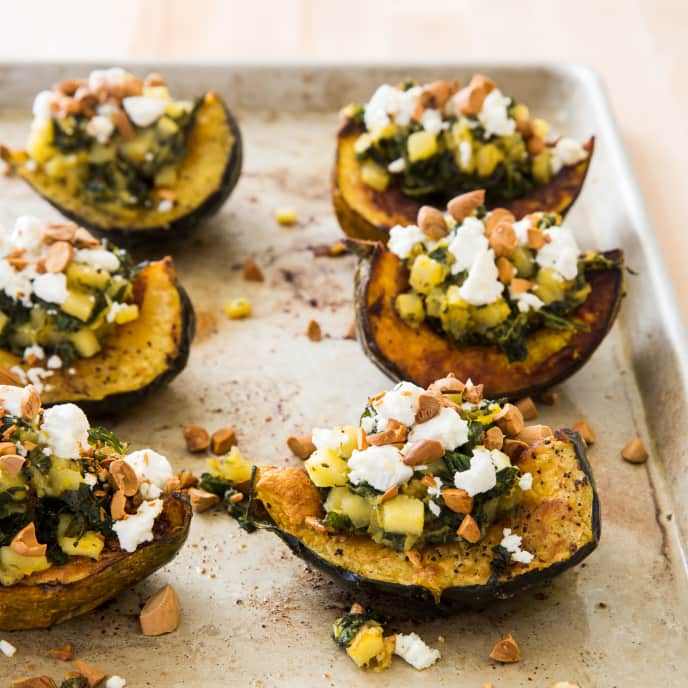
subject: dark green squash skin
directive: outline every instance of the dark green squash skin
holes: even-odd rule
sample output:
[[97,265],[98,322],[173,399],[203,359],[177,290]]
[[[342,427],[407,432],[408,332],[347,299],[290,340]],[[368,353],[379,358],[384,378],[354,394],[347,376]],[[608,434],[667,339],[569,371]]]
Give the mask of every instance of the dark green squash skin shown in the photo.
[[228,198],[235,187],[241,174],[243,161],[243,144],[240,129],[235,117],[223,102],[227,121],[235,139],[219,185],[200,205],[184,216],[168,224],[147,228],[125,227],[111,227],[105,230],[88,222],[77,213],[66,209],[33,187],[38,194],[65,217],[86,228],[99,236],[128,247],[168,239],[182,239],[191,234],[202,221],[216,214]]
[[[111,395],[101,399],[73,401],[88,415],[95,417],[118,413],[141,401],[150,394],[170,383],[187,365],[191,346],[195,333],[196,320],[193,305],[185,289],[177,282],[176,287],[179,295],[182,320],[179,349],[176,356],[168,360],[168,366],[166,370],[144,386],[136,390]],[[48,406],[65,402],[54,402],[54,404],[44,404]]]
[[409,586],[370,579],[351,572],[324,559],[295,536],[285,532],[270,521],[254,522],[256,526],[274,532],[285,542],[296,556],[312,564],[335,579],[366,594],[381,595],[403,599],[409,602],[420,604],[425,611],[431,610],[451,612],[469,608],[480,608],[497,600],[509,598],[530,588],[547,582],[585,559],[598,546],[601,533],[601,521],[599,499],[590,464],[586,454],[586,446],[579,433],[568,429],[556,431],[564,434],[574,447],[579,466],[589,481],[593,492],[591,529],[593,539],[575,551],[567,560],[554,563],[545,569],[527,572],[505,581],[496,580],[483,585],[459,586],[451,587],[444,590],[439,601],[427,589],[420,586]]

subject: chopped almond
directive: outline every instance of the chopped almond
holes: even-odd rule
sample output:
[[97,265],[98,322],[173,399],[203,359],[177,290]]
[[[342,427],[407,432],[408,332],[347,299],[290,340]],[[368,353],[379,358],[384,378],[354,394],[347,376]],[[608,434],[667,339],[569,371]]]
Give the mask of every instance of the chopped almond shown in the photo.
[[233,446],[237,445],[236,431],[233,427],[229,426],[216,430],[211,437],[211,449],[214,454],[219,455],[227,453]]
[[418,410],[416,413],[415,419],[416,423],[423,423],[429,420],[439,414],[441,409],[441,404],[438,398],[433,394],[423,392],[418,397]]
[[363,428],[359,427],[357,430],[357,448],[360,452],[366,449],[370,446],[367,438],[367,433]]
[[238,492],[232,495],[231,495],[229,499],[228,500],[230,504],[235,504],[239,503],[243,501],[244,497],[243,493]]
[[516,220],[514,215],[510,211],[503,208],[494,208],[485,219],[485,232],[488,237],[498,225],[503,223],[512,225]]
[[149,636],[156,636],[175,631],[179,625],[181,614],[179,600],[174,589],[171,585],[166,585],[153,596],[145,605],[140,613],[140,623],[143,634]]
[[10,549],[17,554],[29,557],[33,557],[44,556],[47,550],[47,544],[40,544],[37,540],[35,529],[35,524],[31,522],[17,533],[12,540],[10,544]]
[[540,440],[553,436],[553,431],[549,426],[543,425],[533,425],[524,427],[522,431],[514,438],[528,445],[531,445]]
[[304,523],[310,528],[315,531],[321,534],[328,534],[328,530],[326,526],[320,522],[318,518],[314,516],[306,516],[304,519]]
[[520,661],[521,657],[520,649],[514,638],[510,634],[506,634],[495,646],[489,656],[494,660],[503,663],[514,663]]
[[510,284],[510,289],[513,294],[520,294],[526,292],[534,286],[534,282],[525,279],[514,277]]
[[582,438],[586,443],[587,445],[591,445],[595,443],[596,437],[594,431],[590,427],[586,421],[582,420],[573,425],[572,429],[580,434]]
[[412,443],[403,460],[406,465],[411,466],[428,465],[441,458],[444,454],[444,448],[442,444],[439,440],[431,439],[425,439]]
[[630,440],[625,446],[622,452],[623,459],[631,463],[639,464],[645,462],[648,458],[648,454],[644,446],[642,439],[638,437]]
[[134,495],[138,492],[139,486],[139,480],[133,468],[125,460],[119,459],[112,462],[109,466],[109,471],[111,479],[116,488],[124,493],[124,495],[129,497]]
[[122,136],[124,138],[128,140],[133,140],[136,135],[135,130],[126,113],[121,109],[117,108],[113,113],[114,123],[117,130]]
[[56,684],[50,676],[43,675],[36,676],[14,679],[12,681],[12,688],[57,688]]
[[38,414],[41,408],[41,401],[37,389],[32,385],[28,385],[24,390],[20,404],[20,413],[23,419],[27,421],[33,420]]
[[453,97],[454,104],[457,110],[462,114],[468,116],[477,115],[481,111],[485,99],[490,92],[494,89],[495,85],[491,80],[481,75],[475,75],[472,79],[469,85],[458,91]]
[[107,673],[97,668],[80,661],[76,661],[74,665],[79,673],[85,678],[88,684],[89,688],[93,688],[102,682],[106,678]]
[[187,450],[193,453],[206,451],[210,445],[210,437],[206,429],[198,425],[190,425],[183,428],[183,433],[186,444]]
[[9,477],[16,477],[20,472],[25,462],[25,459],[19,455],[15,454],[8,454],[0,456],[0,471]]
[[290,435],[287,439],[287,445],[294,455],[303,460],[308,459],[316,449],[315,445],[313,444],[311,435]]
[[465,490],[457,488],[447,488],[441,491],[441,495],[447,507],[452,511],[456,513],[470,514],[473,508],[473,499]]
[[501,256],[496,259],[496,264],[498,271],[498,279],[504,284],[509,285],[515,274],[514,266],[508,258],[504,256]]
[[110,513],[113,520],[122,520],[126,514],[126,496],[122,490],[117,490],[113,495],[110,506]]
[[180,480],[177,476],[173,476],[168,478],[165,484],[164,491],[165,494],[170,494],[174,492],[178,491],[182,489]]
[[528,140],[526,145],[528,152],[531,156],[536,156],[543,152],[545,148],[544,140],[540,136],[532,135]]
[[489,236],[489,245],[494,251],[496,257],[510,255],[518,245],[518,239],[511,223],[503,222],[493,228]]
[[82,227],[77,227],[73,236],[73,243],[79,248],[100,248],[100,241],[94,237],[88,230]]
[[473,544],[479,541],[481,535],[479,526],[475,520],[470,514],[466,514],[463,519],[457,531],[457,534],[468,542]]
[[264,282],[264,276],[260,268],[254,259],[250,257],[247,257],[244,262],[243,269],[243,276],[246,281]]
[[479,207],[484,204],[485,194],[485,190],[478,190],[462,194],[451,199],[447,205],[447,209],[451,216],[458,222],[462,222],[465,218],[469,216]]
[[71,661],[73,654],[72,645],[69,643],[64,643],[66,644],[57,647],[51,648],[49,651],[50,656],[57,659],[64,661]]
[[408,433],[408,427],[393,419],[389,419],[386,427],[384,431],[373,434],[367,436],[367,440],[369,444],[378,446],[398,443],[406,441]]
[[448,234],[448,229],[444,215],[440,210],[431,206],[422,206],[418,212],[417,221],[418,227],[422,230],[425,235],[434,240],[439,240]]
[[515,118],[516,124],[516,130],[522,135],[524,139],[530,138],[533,134],[533,129],[532,122],[529,117],[521,115]]
[[458,393],[463,392],[465,385],[462,381],[455,377],[453,374],[449,373],[446,377],[436,380],[428,386],[428,391],[430,392],[443,394],[446,393]]
[[524,441],[508,438],[503,441],[502,451],[509,456],[512,463],[518,460],[522,452],[528,448],[528,446]]
[[488,450],[496,449],[501,450],[504,442],[504,435],[500,428],[496,426],[493,426],[486,431],[484,441],[484,445]]
[[16,442],[0,442],[0,456],[9,455],[14,455],[16,452]]
[[176,476],[180,484],[180,489],[185,489],[196,486],[198,483],[198,479],[190,471],[186,469],[182,469]]
[[200,513],[206,511],[220,502],[220,496],[199,488],[191,487],[188,491],[189,498],[192,506],[195,512]]
[[394,485],[384,492],[380,498],[378,503],[382,504],[387,501],[393,499],[398,496],[399,492],[398,486]]
[[463,394],[463,401],[474,404],[477,404],[481,402],[483,398],[484,385],[480,384],[479,385],[467,384],[464,389]]
[[523,417],[525,421],[532,420],[538,417],[538,413],[537,408],[532,398],[529,396],[521,399],[515,404],[521,412]]
[[458,92],[459,86],[457,79],[451,82],[443,80],[439,80],[426,85],[420,95],[420,102],[424,109],[443,109],[450,97]]
[[353,603],[350,609],[349,613],[352,614],[361,614],[365,613],[365,609],[360,603],[356,602],[357,603]]
[[416,549],[410,549],[405,552],[406,556],[415,569],[420,569],[422,566],[421,555]]
[[558,399],[558,395],[555,391],[551,390],[545,390],[540,393],[538,397],[539,401],[547,405],[554,405]]
[[521,411],[513,404],[507,403],[499,413],[495,417],[495,423],[507,437],[515,437],[523,430],[524,424],[524,420]]
[[57,241],[49,247],[44,263],[46,271],[50,273],[61,273],[67,268],[73,257],[74,250],[72,244],[66,241]]
[[527,242],[529,247],[535,250],[539,250],[545,246],[546,242],[545,236],[542,230],[538,228],[530,227],[527,231]]
[[319,323],[315,320],[310,320],[307,327],[307,335],[310,340],[316,342],[321,341],[322,337],[322,332]]

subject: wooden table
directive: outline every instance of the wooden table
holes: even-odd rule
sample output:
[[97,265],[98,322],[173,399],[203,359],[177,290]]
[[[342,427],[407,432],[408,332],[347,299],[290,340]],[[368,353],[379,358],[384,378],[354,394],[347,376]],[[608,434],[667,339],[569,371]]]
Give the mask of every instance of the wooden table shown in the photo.
[[113,62],[123,58],[208,59],[274,61],[278,60],[505,59],[574,61],[591,65],[603,77],[684,312],[688,312],[688,271],[682,262],[688,254],[688,197],[684,180],[688,178],[688,132],[684,114],[688,112],[687,45],[688,3],[683,0],[521,0],[474,1],[462,0],[265,0],[120,0],[113,4],[81,0],[64,0],[57,6],[36,0],[24,0],[18,3],[3,3],[0,13],[0,59],[98,58]]

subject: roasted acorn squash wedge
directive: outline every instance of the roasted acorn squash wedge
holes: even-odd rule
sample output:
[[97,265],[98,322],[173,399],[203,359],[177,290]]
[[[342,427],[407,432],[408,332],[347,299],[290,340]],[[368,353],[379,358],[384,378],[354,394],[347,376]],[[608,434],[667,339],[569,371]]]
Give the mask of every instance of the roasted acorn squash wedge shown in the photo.
[[[339,222],[344,232],[350,237],[367,240],[387,241],[390,228],[398,224],[407,225],[415,223],[420,207],[428,204],[405,195],[398,187],[393,185],[384,191],[377,191],[363,183],[360,174],[360,164],[356,158],[354,144],[364,129],[348,116],[343,121],[337,133],[337,148],[332,180],[332,192],[334,208]],[[582,146],[589,154],[587,158],[578,164],[562,168],[549,182],[510,202],[501,201],[498,206],[511,211],[518,219],[532,212],[542,210],[565,215],[573,204],[581,190],[592,158],[594,147],[594,136]],[[439,202],[435,205],[442,211],[445,203]]]
[[395,297],[408,289],[408,272],[401,260],[378,242],[352,242],[361,257],[355,279],[355,304],[358,335],[366,354],[384,372],[394,380],[409,380],[421,386],[427,386],[447,370],[452,370],[461,379],[481,380],[486,397],[516,399],[537,393],[566,379],[582,367],[602,341],[614,322],[624,293],[623,266],[623,252],[617,249],[600,254],[617,266],[610,269],[585,272],[592,292],[572,317],[586,328],[577,331],[537,330],[527,338],[528,356],[524,361],[509,362],[506,356],[495,346],[458,346],[425,323],[416,328],[411,327],[400,318],[394,306]]
[[[276,468],[260,467],[257,471],[252,492],[252,520],[255,525],[272,531],[282,538],[296,555],[312,563],[341,581],[370,592],[395,595],[450,607],[473,606],[508,597],[548,580],[579,563],[596,548],[600,537],[600,507],[591,468],[586,456],[585,445],[577,432],[559,429],[554,437],[537,441],[513,460],[522,472],[530,472],[534,477],[533,485],[513,515],[496,521],[477,545],[469,546],[456,542],[429,547],[420,551],[420,566],[415,566],[405,555],[363,536],[332,536],[314,529],[302,520],[307,511],[317,518],[322,497],[303,469],[297,468]],[[500,570],[494,566],[494,548],[501,543],[504,527],[523,537],[523,547],[535,555],[530,564],[517,564]]]
[[[184,289],[178,284],[172,260],[168,258],[142,265],[133,282],[134,301],[139,307],[139,317],[134,321],[118,326],[103,343],[103,349],[91,358],[81,358],[65,369],[53,371],[42,394],[43,404],[49,406],[57,403],[74,402],[91,415],[111,413],[127,407],[168,383],[183,370],[187,362],[195,328],[195,319],[193,307]],[[0,348],[0,365],[8,369],[18,365],[25,370],[31,367],[10,351]]]
[[173,493],[165,499],[162,513],[157,519],[153,530],[155,540],[141,545],[132,554],[122,550],[106,552],[97,562],[85,557],[72,557],[68,563],[54,566],[43,572],[35,573],[11,586],[0,586],[0,630],[10,631],[49,627],[89,612],[147,577],[170,561],[186,541],[192,514],[188,499],[180,493]]
[[72,192],[64,185],[46,175],[41,169],[31,165],[25,151],[9,151],[0,146],[3,157],[17,174],[63,215],[73,220],[78,224],[120,243],[186,235],[202,221],[216,213],[228,198],[239,178],[242,166],[242,141],[238,124],[229,109],[215,92],[208,93],[196,113],[195,122],[186,139],[186,155],[178,167],[177,181],[168,188],[174,194],[175,202],[171,209],[161,213],[158,209],[139,208],[129,209],[113,203],[96,205],[85,202],[80,194]]

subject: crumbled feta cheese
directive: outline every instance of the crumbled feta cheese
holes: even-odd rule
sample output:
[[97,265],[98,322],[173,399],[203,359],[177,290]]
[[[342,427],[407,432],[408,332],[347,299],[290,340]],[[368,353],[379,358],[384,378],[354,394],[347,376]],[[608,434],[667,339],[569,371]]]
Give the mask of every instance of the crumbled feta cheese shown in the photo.
[[54,370],[61,369],[63,364],[62,359],[57,355],[51,355],[48,359],[46,363],[47,368]]
[[530,219],[524,218],[512,224],[512,226],[516,234],[517,240],[520,245],[528,245],[528,229],[531,228],[531,224]]
[[520,489],[524,491],[528,491],[532,489],[533,482],[533,478],[532,473],[528,472],[520,476],[518,483]]
[[339,427],[331,429],[323,428],[314,428],[312,432],[312,441],[316,448],[322,450],[331,449],[338,453],[341,453],[342,446],[350,441],[350,437],[344,428]]
[[545,244],[537,253],[536,260],[540,267],[553,269],[560,273],[567,280],[574,279],[578,273],[578,256],[580,251],[572,231],[568,227],[561,225],[544,231],[545,235],[550,237],[550,242]]
[[394,174],[403,172],[405,168],[405,161],[403,157],[401,157],[396,159],[388,164],[387,168],[389,172]]
[[387,126],[390,122],[390,116],[394,118],[395,123],[405,127],[410,122],[416,107],[422,88],[414,87],[404,91],[384,83],[375,92],[365,107],[364,118],[366,128],[369,132]]
[[142,449],[125,456],[124,460],[133,468],[141,484],[141,493],[144,499],[154,499],[160,496],[165,487],[168,480],[173,477],[172,467],[166,457],[150,449]]
[[395,637],[395,648],[394,652],[417,670],[422,670],[432,666],[435,662],[439,660],[441,655],[437,649],[430,648],[416,633],[404,634],[397,633]]
[[139,127],[147,127],[153,124],[164,114],[167,104],[165,99],[147,96],[132,96],[123,99],[122,104],[125,111],[133,123]]
[[7,657],[11,657],[15,655],[16,651],[16,647],[6,640],[2,639],[0,642],[0,651],[3,655]]
[[436,497],[440,496],[442,483],[439,477],[434,477],[430,479],[434,481],[434,486],[429,486],[426,493],[432,497]]
[[115,128],[113,122],[109,117],[101,115],[96,115],[90,119],[86,127],[87,134],[94,138],[101,144],[107,143]]
[[511,289],[510,294],[512,300],[516,301],[519,312],[527,312],[531,309],[537,311],[545,304],[542,300],[534,294],[530,292],[523,292],[515,295]]
[[50,119],[52,116],[52,107],[56,100],[56,96],[54,92],[49,90],[42,90],[34,98],[32,110],[33,116],[42,119]]
[[513,134],[515,130],[516,124],[515,120],[509,117],[507,110],[510,103],[510,99],[504,96],[499,89],[494,89],[487,96],[484,101],[481,113],[477,117],[483,126],[487,137],[494,135],[501,136],[508,136]]
[[550,170],[552,174],[557,174],[563,166],[567,166],[576,164],[587,158],[588,152],[584,149],[580,143],[570,138],[562,137],[551,150],[550,155]]
[[378,426],[384,426],[388,420],[392,419],[407,426],[413,425],[415,421],[415,416],[418,410],[418,396],[426,390],[409,382],[404,381],[397,384],[392,390],[388,391],[380,398],[374,401],[373,405],[379,417],[378,422]]
[[54,371],[39,367],[32,367],[26,371],[26,376],[29,382],[35,387],[39,394],[51,386],[44,384],[44,380],[54,374]]
[[377,426],[377,419],[369,414],[368,416],[364,416],[361,420],[361,426],[366,433],[367,434],[372,434],[376,432]]
[[107,313],[106,317],[106,321],[110,323],[114,322],[116,317],[118,313],[127,307],[127,304],[122,303],[118,302],[113,302],[110,306]]
[[14,416],[21,416],[21,409],[22,403],[30,393],[30,388],[11,386],[13,385],[0,385],[0,399],[1,405],[7,414]]
[[437,134],[448,127],[448,123],[443,121],[441,111],[434,109],[425,109],[422,114],[420,122],[423,128],[430,133]]
[[459,294],[471,305],[485,305],[493,303],[501,296],[504,286],[498,279],[498,270],[495,263],[494,251],[490,249],[477,255],[470,268],[468,276],[460,288]]
[[105,270],[111,273],[115,272],[120,266],[120,262],[117,256],[110,251],[103,249],[79,249],[75,252],[74,261],[76,262],[85,263],[97,269]]
[[36,296],[41,299],[47,302],[61,304],[67,299],[67,281],[65,273],[46,273],[37,275],[33,283],[33,289]]
[[452,450],[468,442],[469,424],[454,410],[444,406],[437,415],[423,423],[415,425],[409,434],[409,441],[413,442],[424,439],[434,439],[441,442],[445,450]]
[[455,261],[451,266],[451,270],[452,274],[457,274],[462,271],[469,269],[473,264],[478,255],[485,253],[489,247],[488,240],[484,233],[484,226],[482,222],[476,218],[467,216],[456,230],[453,237],[448,245],[447,250],[454,256]]
[[127,514],[123,519],[114,522],[113,527],[122,549],[128,552],[134,552],[139,545],[153,539],[153,526],[156,518],[162,512],[163,502],[160,498],[142,502],[135,514]]
[[21,382],[24,386],[28,383],[28,379],[26,373],[22,367],[18,365],[10,367],[10,372],[14,374]]
[[84,483],[88,485],[89,487],[93,488],[98,482],[96,475],[92,473],[85,473],[83,477]]
[[88,84],[89,90],[96,91],[104,87],[109,88],[124,85],[128,77],[127,73],[124,69],[117,67],[101,70],[94,70],[89,74]]
[[162,199],[159,203],[157,208],[158,212],[162,213],[169,212],[174,206],[174,202],[170,199]]
[[478,447],[473,450],[473,454],[470,461],[470,468],[464,471],[456,472],[454,476],[454,482],[456,487],[465,490],[472,497],[477,494],[485,492],[493,488],[496,484],[496,468],[492,459],[490,450]]
[[45,352],[43,348],[39,345],[31,345],[33,346],[26,347],[23,352],[23,360],[29,360],[30,357],[40,360],[45,359]]
[[367,483],[380,492],[384,492],[394,486],[406,483],[413,475],[413,469],[403,463],[403,459],[398,449],[390,445],[371,446],[362,451],[354,450],[348,464],[351,471],[348,477],[350,482],[355,485]]
[[533,560],[534,556],[532,553],[521,549],[522,540],[521,536],[512,533],[512,530],[508,528],[503,528],[503,537],[500,544],[503,547],[509,552],[513,561],[524,564],[528,564]]
[[29,308],[31,305],[32,285],[30,275],[27,270],[21,271],[16,271],[6,259],[0,259],[0,288],[10,297],[14,299],[19,300]]
[[44,223],[38,218],[31,216],[21,216],[16,219],[10,241],[16,251],[23,249],[31,253],[35,253],[42,248],[42,236],[44,228]]
[[105,688],[124,688],[126,685],[126,681],[124,678],[114,675],[106,680],[105,684]]
[[436,516],[439,516],[441,512],[440,506],[435,502],[431,499],[428,503],[428,507],[431,513]]
[[532,562],[534,555],[526,550],[520,550],[511,555],[511,559],[517,563],[528,564]]
[[460,142],[459,146],[460,166],[462,170],[469,168],[471,162],[472,156],[472,146],[470,141],[465,140]]
[[81,450],[88,450],[88,437],[89,423],[87,417],[79,407],[74,404],[69,403],[54,406],[44,411],[41,427],[41,438],[51,449],[54,454],[61,458],[78,458],[81,454]]
[[402,259],[407,258],[417,243],[424,243],[427,237],[418,226],[414,225],[403,226],[396,225],[390,229],[388,244],[388,249]]

